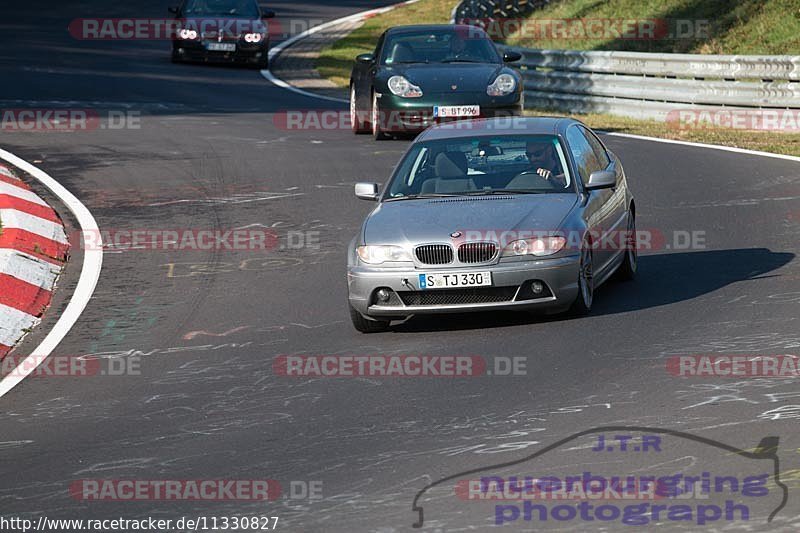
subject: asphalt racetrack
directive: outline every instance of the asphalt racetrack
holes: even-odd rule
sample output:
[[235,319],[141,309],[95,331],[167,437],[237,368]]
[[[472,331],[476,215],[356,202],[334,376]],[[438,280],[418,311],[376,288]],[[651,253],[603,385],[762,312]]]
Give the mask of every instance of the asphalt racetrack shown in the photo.
[[[140,112],[140,128],[66,133],[1,132],[0,145],[57,178],[91,210],[102,229],[272,227],[284,245],[288,234],[318,236],[318,246],[279,246],[267,251],[144,251],[107,249],[98,289],[81,318],[53,355],[95,354],[96,359],[137,360],[140,372],[89,378],[28,379],[0,400],[0,515],[59,518],[277,516],[284,531],[406,531],[419,519],[412,500],[428,483],[472,469],[520,459],[571,435],[600,426],[635,426],[681,431],[751,451],[763,437],[779,437],[780,472],[791,498],[770,523],[763,513],[747,522],[663,522],[666,530],[797,530],[800,512],[796,491],[800,490],[800,391],[795,378],[680,378],[666,371],[669,357],[690,354],[797,354],[800,349],[800,268],[797,257],[800,228],[800,166],[792,161],[604,135],[603,139],[622,159],[637,201],[638,227],[665,235],[662,245],[641,255],[639,276],[633,283],[608,283],[596,293],[594,311],[583,319],[494,313],[415,318],[379,334],[363,335],[352,329],[347,312],[346,248],[372,204],[353,198],[355,181],[385,181],[409,141],[377,141],[345,131],[286,130],[279,117],[288,110],[347,109],[343,105],[302,96],[271,85],[256,70],[198,65],[172,65],[165,41],[78,41],[64,29],[79,17],[166,17],[166,3],[147,0],[131,3],[45,1],[7,5],[0,39],[1,107],[78,108]],[[277,375],[272,364],[279,355],[466,355],[482,357],[492,374],[467,378],[300,378]],[[69,493],[77,480],[242,480],[279,480],[283,495],[273,501],[123,500],[88,501]],[[690,462],[712,472],[733,469],[730,453],[689,439],[673,439],[668,458],[650,456],[650,462]],[[270,2],[279,17],[333,19],[377,6],[373,1]],[[475,517],[469,502],[447,502],[439,512],[435,500],[426,506],[424,528],[483,531],[488,515]],[[72,261],[61,284],[61,299],[49,313],[56,317],[78,275],[80,263]],[[599,466],[545,455],[548,468],[581,472]],[[565,531],[626,528],[614,522],[559,525]],[[500,375],[503,362],[524,359],[525,375]],[[519,522],[505,529],[536,530],[535,524]],[[303,487],[322,487],[316,498],[303,493]],[[703,237],[687,248],[685,234]],[[626,462],[609,453],[603,461]]]

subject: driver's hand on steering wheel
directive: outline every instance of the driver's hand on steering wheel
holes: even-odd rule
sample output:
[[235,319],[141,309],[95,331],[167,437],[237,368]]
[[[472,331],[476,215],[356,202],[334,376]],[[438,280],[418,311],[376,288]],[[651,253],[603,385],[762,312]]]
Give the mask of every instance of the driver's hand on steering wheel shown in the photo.
[[552,172],[549,170],[543,168],[539,168],[536,170],[536,174],[537,174],[545,179],[550,179],[551,175],[552,177]]

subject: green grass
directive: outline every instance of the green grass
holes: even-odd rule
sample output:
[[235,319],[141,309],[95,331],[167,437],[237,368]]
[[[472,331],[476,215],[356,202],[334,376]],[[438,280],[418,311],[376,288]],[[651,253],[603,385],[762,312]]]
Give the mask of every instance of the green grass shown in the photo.
[[[511,35],[505,40],[510,45],[547,49],[597,50],[619,50],[670,53],[800,55],[800,0],[561,0],[535,12],[520,32]],[[692,21],[708,20],[708,28],[697,37],[644,39],[637,40],[620,38],[553,38],[552,34],[537,39],[535,19],[660,19]],[[674,30],[674,23],[668,26]]]
[[[800,55],[800,0],[560,0],[533,14],[540,19],[571,18],[638,18],[709,19],[710,39],[643,41],[621,40],[525,41],[520,34],[507,39],[510,44],[540,48],[597,49],[736,54],[787,54]],[[361,27],[323,51],[317,63],[320,74],[341,87],[347,87],[354,57],[361,53],[372,52],[379,36],[386,29],[394,25],[425,23],[447,23],[457,0],[421,0],[417,4],[401,7],[370,19]],[[694,142],[714,144],[800,156],[800,134],[717,129],[679,130],[670,128],[663,123],[601,114],[572,115],[596,129]],[[553,114],[531,110],[529,114]]]
[[348,87],[350,74],[354,59],[358,54],[373,52],[379,36],[391,26],[410,24],[439,23],[447,23],[454,7],[458,4],[458,0],[421,0],[417,3],[400,7],[367,20],[364,25],[323,51],[317,61],[316,66],[321,75],[341,87]]
[[[612,132],[625,133],[662,138],[735,147],[789,155],[800,156],[800,133],[788,133],[749,131],[722,128],[685,130],[671,128],[664,123],[651,120],[642,120],[603,114],[569,114],[594,129]],[[564,112],[554,112],[530,110],[525,113],[532,116],[549,115],[564,115]]]

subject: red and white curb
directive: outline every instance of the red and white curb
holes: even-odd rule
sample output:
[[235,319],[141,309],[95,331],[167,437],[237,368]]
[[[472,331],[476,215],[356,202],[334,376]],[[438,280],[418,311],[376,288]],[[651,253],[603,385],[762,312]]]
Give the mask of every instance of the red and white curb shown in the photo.
[[2,228],[0,235],[0,360],[4,357],[30,329],[38,324],[44,311],[50,304],[53,289],[67,256],[69,245],[63,224],[53,209],[37,195],[6,166],[0,165],[0,221]]

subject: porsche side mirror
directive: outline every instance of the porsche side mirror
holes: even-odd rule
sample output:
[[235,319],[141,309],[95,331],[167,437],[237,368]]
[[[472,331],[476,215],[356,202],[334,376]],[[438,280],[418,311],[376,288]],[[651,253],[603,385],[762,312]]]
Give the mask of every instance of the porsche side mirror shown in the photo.
[[264,10],[262,14],[262,19],[270,19],[275,17],[276,15],[275,11],[269,10]]
[[378,201],[379,185],[376,183],[359,182],[355,186],[355,196],[360,199],[374,201]]
[[516,62],[522,59],[522,55],[518,52],[512,51],[506,51],[503,56],[503,61],[507,63],[514,62]]
[[375,58],[374,54],[370,53],[364,53],[366,54],[361,54],[355,57],[357,62],[365,64],[369,64],[374,62]]
[[612,171],[603,170],[601,171],[596,171],[591,173],[588,183],[586,185],[586,190],[593,190],[611,188],[616,187],[616,173]]

